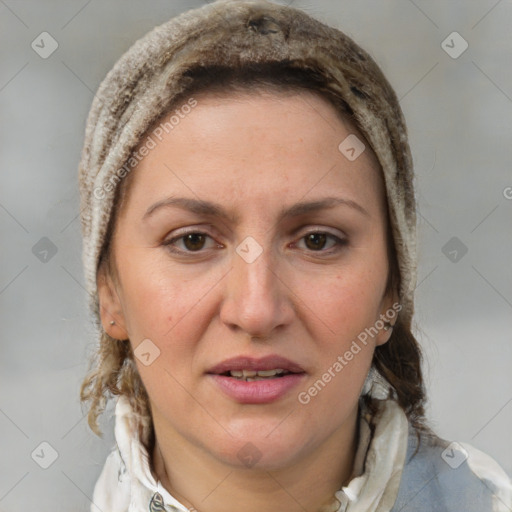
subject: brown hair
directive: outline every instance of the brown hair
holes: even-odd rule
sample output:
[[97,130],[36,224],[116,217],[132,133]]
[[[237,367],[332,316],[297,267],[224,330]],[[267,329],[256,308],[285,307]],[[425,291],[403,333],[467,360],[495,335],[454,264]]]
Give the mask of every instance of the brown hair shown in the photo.
[[[214,66],[193,68],[184,75],[182,92],[174,99],[170,107],[160,116],[159,120],[194,94],[205,92],[211,93],[242,92],[261,90],[288,92],[310,91],[329,101],[342,118],[358,126],[352,111],[346,102],[329,88],[324,75],[312,69],[306,70],[294,67],[291,63],[258,63],[233,68]],[[129,341],[115,340],[103,331],[100,346],[92,363],[94,367],[84,379],[81,389],[81,401],[91,401],[88,417],[88,423],[94,432],[101,436],[97,423],[98,416],[103,412],[108,395],[124,395],[128,397],[135,413],[140,415],[142,422],[141,440],[151,447],[154,440],[148,396],[137,370]],[[429,432],[424,416],[425,392],[421,366],[422,357],[420,347],[411,330],[411,319],[401,317],[399,313],[389,342],[376,347],[373,359],[374,366],[395,388],[398,402],[417,431]],[[98,266],[106,265],[106,269],[115,279],[116,271],[111,243],[117,219],[125,201],[134,173],[129,173],[117,187],[114,205]],[[388,214],[388,250],[389,270],[387,290],[400,290],[400,272]],[[366,94],[352,86],[352,92],[362,97]],[[155,121],[140,140],[159,122]],[[372,404],[369,399],[365,402],[373,410]]]

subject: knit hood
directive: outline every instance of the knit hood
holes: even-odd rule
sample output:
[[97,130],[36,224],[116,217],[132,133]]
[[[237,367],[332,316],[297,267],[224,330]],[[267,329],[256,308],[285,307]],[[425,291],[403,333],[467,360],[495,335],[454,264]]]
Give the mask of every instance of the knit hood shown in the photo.
[[265,1],[219,0],[200,8],[188,11],[155,28],[139,40],[121,57],[102,82],[94,98],[87,121],[84,144],[79,168],[85,280],[92,311],[99,324],[99,309],[96,282],[96,273],[112,210],[115,194],[120,182],[137,162],[131,155],[144,133],[165,111],[187,84],[186,73],[197,66],[221,66],[236,67],[254,63],[290,63],[295,67],[314,70],[326,78],[331,91],[340,97],[352,111],[358,126],[377,156],[383,170],[392,233],[399,266],[401,317],[410,320],[413,313],[413,296],[416,280],[416,225],[415,202],[412,180],[412,163],[403,116],[395,93],[373,59],[342,32],[326,25],[297,9]]

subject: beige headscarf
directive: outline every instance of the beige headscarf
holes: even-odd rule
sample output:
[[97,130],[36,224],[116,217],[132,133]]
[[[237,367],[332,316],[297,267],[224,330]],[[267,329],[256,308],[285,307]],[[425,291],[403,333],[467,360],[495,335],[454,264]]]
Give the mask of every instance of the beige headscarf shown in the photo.
[[265,1],[220,0],[200,8],[190,10],[155,28],[134,44],[118,61],[102,82],[95,96],[87,121],[84,144],[79,170],[85,277],[93,314],[99,321],[99,309],[96,284],[96,272],[112,209],[115,192],[121,181],[136,162],[130,157],[145,131],[162,115],[175,96],[183,89],[183,74],[197,65],[239,66],[253,62],[279,62],[290,59],[297,67],[313,68],[329,78],[330,88],[352,108],[359,128],[376,154],[383,170],[392,232],[399,263],[401,316],[409,321],[413,313],[413,295],[416,279],[416,219],[412,175],[412,163],[403,116],[395,93],[372,58],[343,33],[316,20],[300,10]]

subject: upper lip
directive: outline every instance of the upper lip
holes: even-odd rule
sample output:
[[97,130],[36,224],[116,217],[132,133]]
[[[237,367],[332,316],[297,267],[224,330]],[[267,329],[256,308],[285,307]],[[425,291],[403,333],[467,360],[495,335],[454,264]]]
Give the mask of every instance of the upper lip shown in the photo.
[[304,373],[305,370],[298,364],[284,357],[276,355],[270,355],[262,358],[256,358],[248,356],[238,356],[223,361],[209,369],[206,373],[213,374],[222,374],[231,371],[251,370],[256,371],[260,371],[276,369],[280,369],[295,373]]

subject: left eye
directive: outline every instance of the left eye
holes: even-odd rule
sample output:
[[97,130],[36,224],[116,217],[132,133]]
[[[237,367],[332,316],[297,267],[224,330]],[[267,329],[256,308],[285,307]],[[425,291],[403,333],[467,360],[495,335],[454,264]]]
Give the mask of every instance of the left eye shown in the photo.
[[[313,231],[303,236],[300,240],[305,240],[306,245],[308,249],[314,252],[331,252],[330,249],[337,245],[341,246],[346,244],[346,240],[340,238],[332,234],[326,232],[318,231]],[[334,239],[334,244],[327,250],[321,250],[324,246],[328,238]]]
[[[178,253],[197,252],[201,251],[204,247],[207,238],[213,240],[208,234],[201,232],[189,232],[166,241],[164,245],[172,252]],[[303,236],[298,240],[305,240],[306,248],[313,252],[331,252],[332,247],[346,245],[347,241],[327,232],[319,231],[312,231]],[[333,239],[334,243],[328,250],[322,250],[328,238]],[[181,240],[184,245],[185,249],[177,248],[174,243]],[[217,247],[222,247],[221,245],[217,244]]]

